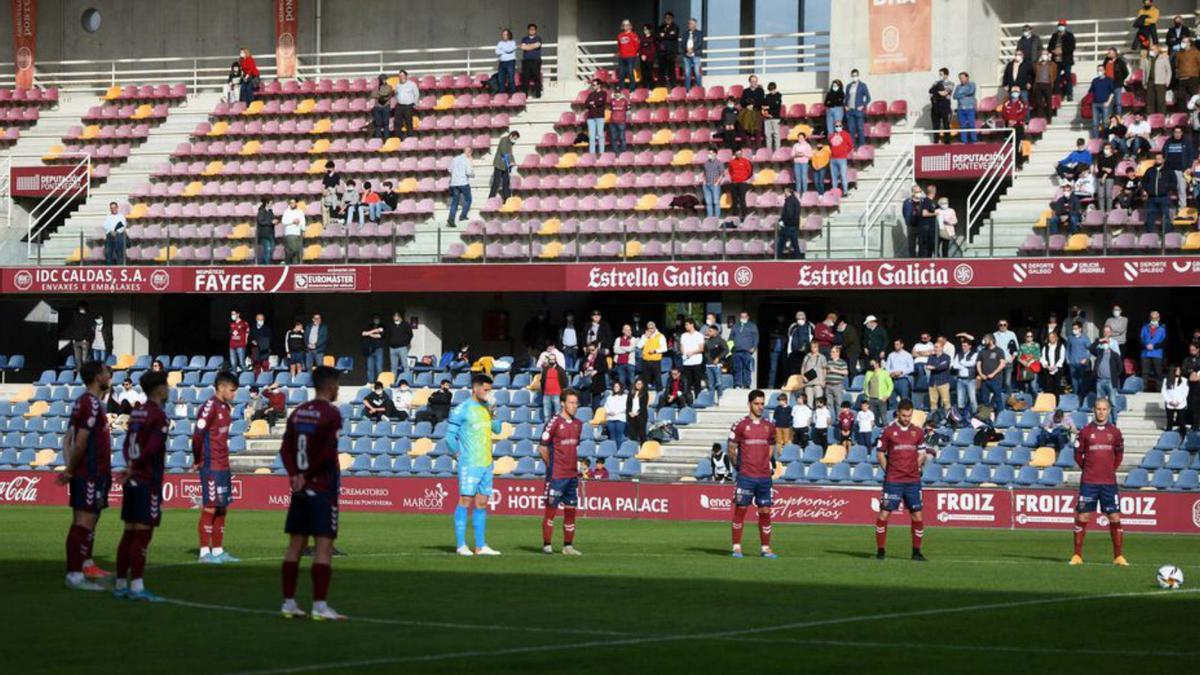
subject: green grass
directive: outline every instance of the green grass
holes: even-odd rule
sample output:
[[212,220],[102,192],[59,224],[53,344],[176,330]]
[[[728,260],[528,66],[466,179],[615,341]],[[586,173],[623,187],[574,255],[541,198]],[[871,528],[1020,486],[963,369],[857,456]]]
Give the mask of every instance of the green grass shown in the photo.
[[[313,672],[371,671],[528,673],[707,672],[923,673],[1104,672],[1193,668],[1200,651],[1195,642],[1200,593],[1156,591],[1155,569],[1166,562],[1181,566],[1194,586],[1200,581],[1200,538],[1127,534],[1128,569],[1112,568],[1106,530],[1090,533],[1085,567],[1069,568],[1070,534],[929,528],[926,539],[927,565],[908,561],[908,529],[893,527],[889,561],[875,562],[872,527],[775,526],[779,560],[729,559],[727,524],[580,520],[578,539],[583,558],[541,555],[538,519],[492,517],[488,542],[505,553],[497,559],[465,559],[452,555],[450,518],[345,512],[338,546],[349,555],[335,560],[330,602],[353,620],[339,624],[283,620],[277,617],[283,512],[230,512],[226,548],[246,561],[222,568],[194,565],[196,511],[168,511],[151,547],[147,587],[173,600],[212,605],[146,604],[115,600],[106,594],[71,592],[62,587],[63,540],[68,521],[67,509],[19,507],[0,510],[0,559],[6,607],[0,638],[7,672],[227,673],[312,668]],[[112,509],[101,522],[95,549],[100,563],[110,569],[120,526]],[[309,605],[307,561],[302,571],[299,599]],[[747,552],[757,551],[757,532],[747,523]]]

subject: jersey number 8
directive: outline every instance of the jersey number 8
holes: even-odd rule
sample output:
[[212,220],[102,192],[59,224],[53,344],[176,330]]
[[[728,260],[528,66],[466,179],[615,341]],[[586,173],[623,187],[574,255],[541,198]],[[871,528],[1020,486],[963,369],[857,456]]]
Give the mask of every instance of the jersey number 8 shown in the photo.
[[309,465],[309,458],[307,452],[307,435],[303,434],[298,434],[296,442],[297,449],[296,460],[297,468],[302,471],[308,470]]

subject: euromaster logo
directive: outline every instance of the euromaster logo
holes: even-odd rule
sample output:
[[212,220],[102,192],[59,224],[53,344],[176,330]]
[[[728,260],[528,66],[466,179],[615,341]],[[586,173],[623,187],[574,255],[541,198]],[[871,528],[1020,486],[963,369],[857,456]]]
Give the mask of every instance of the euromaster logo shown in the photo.
[[334,269],[315,272],[296,272],[293,276],[295,290],[302,291],[356,290],[358,286],[357,279],[357,270],[351,268],[347,269]]

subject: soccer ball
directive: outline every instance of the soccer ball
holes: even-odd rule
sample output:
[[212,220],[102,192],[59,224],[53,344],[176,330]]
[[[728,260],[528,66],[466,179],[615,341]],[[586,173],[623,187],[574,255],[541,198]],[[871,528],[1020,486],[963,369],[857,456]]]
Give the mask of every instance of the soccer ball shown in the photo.
[[1165,565],[1160,567],[1157,573],[1157,581],[1161,588],[1171,590],[1180,589],[1184,582],[1184,576],[1182,571],[1177,567],[1173,565]]

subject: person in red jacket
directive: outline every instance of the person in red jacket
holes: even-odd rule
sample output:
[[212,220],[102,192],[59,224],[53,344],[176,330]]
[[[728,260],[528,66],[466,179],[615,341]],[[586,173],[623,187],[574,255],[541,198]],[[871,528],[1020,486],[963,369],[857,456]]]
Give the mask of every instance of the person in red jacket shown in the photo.
[[628,90],[632,92],[636,85],[635,72],[638,66],[640,43],[638,35],[633,31],[631,22],[627,19],[621,22],[621,29],[616,38],[618,62],[617,67],[617,85],[626,84]]
[[241,47],[239,55],[239,63],[242,73],[242,82],[240,90],[240,101],[248,105],[252,102],[255,90],[260,82],[260,73],[255,61],[247,48]]
[[734,158],[729,161],[726,167],[724,178],[729,184],[733,209],[740,219],[744,221],[747,215],[746,195],[753,173],[753,169],[748,157],[749,151],[742,148]]
[[854,147],[852,136],[844,130],[842,122],[839,120],[834,123],[833,131],[829,135],[829,144],[831,156],[830,166],[831,170],[832,186],[837,187],[840,181],[842,194],[845,195],[848,191],[848,159]]
[[1021,151],[1026,119],[1029,112],[1029,105],[1021,99],[1021,91],[1019,87],[1012,87],[1007,101],[1003,104],[1001,113],[1005,126],[1015,130],[1015,157],[1018,169],[1023,163],[1023,157]]
[[237,310],[231,310],[229,332],[229,353],[230,367],[233,372],[239,372],[245,369],[246,351],[249,335],[249,326]]

